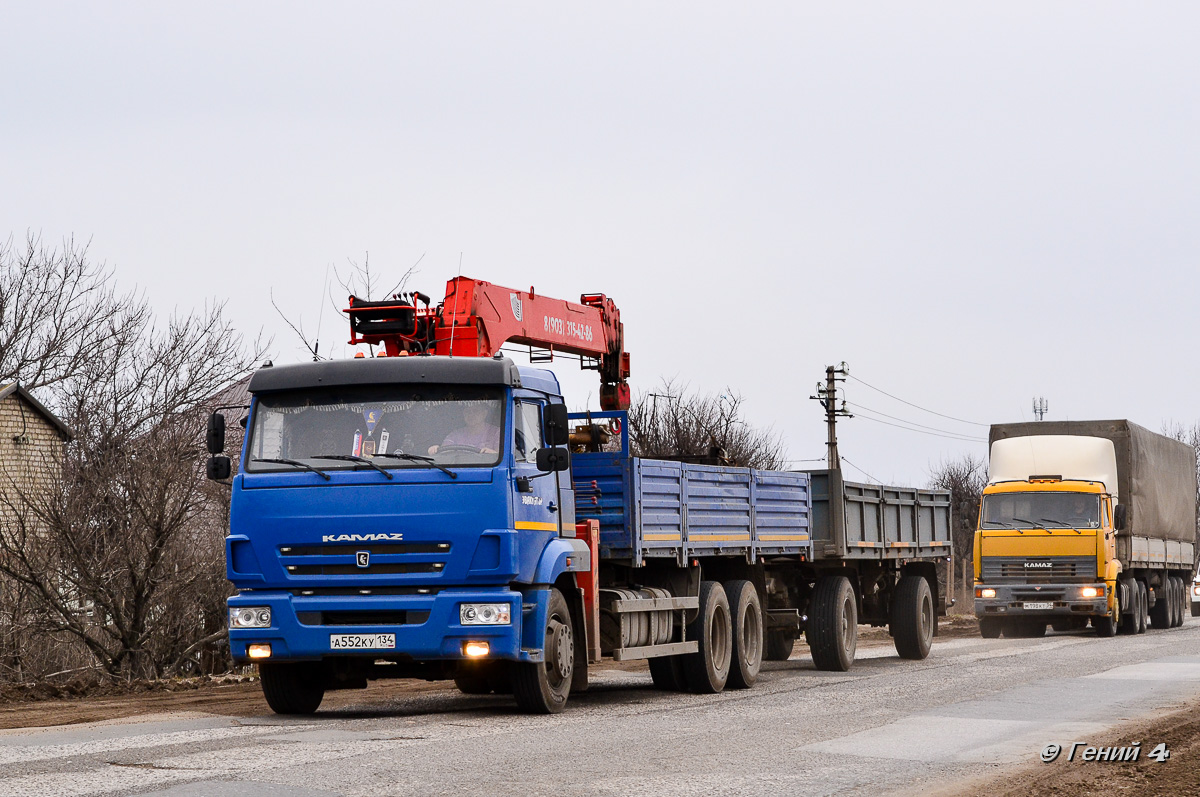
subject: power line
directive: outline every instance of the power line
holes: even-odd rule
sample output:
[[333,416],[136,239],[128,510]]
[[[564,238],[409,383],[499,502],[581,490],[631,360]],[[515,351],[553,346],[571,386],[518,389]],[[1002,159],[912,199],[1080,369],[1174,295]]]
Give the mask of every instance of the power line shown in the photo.
[[857,415],[857,417],[912,432],[965,442],[986,442],[986,438],[981,438],[965,436],[956,436],[927,431],[882,420],[866,415]]
[[891,394],[868,383],[855,376],[847,374],[849,378],[867,387],[893,399],[922,411],[944,418],[958,422],[983,427],[991,427],[989,425],[954,417],[925,408]]
[[924,429],[949,435],[964,437],[968,437],[974,440],[982,440],[982,438],[975,437],[953,431],[925,425],[895,416],[890,415],[858,403],[846,401],[846,403],[861,410],[869,412],[903,423]]
[[883,484],[880,480],[874,477],[858,466],[843,455],[841,459],[864,475],[869,479],[877,484]]

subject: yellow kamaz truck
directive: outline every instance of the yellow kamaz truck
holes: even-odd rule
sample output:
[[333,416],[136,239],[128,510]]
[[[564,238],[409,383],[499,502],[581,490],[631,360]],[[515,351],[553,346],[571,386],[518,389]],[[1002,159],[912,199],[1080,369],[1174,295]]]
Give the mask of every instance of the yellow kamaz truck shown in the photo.
[[1168,628],[1183,624],[1194,565],[1197,536],[1196,456],[1192,447],[1123,420],[1003,424],[991,426],[988,483],[984,490],[974,548],[975,610],[984,638],[1042,636],[1050,625],[1056,630],[1081,630],[1090,623],[1101,636],[1145,632],[1148,617],[1153,628]]

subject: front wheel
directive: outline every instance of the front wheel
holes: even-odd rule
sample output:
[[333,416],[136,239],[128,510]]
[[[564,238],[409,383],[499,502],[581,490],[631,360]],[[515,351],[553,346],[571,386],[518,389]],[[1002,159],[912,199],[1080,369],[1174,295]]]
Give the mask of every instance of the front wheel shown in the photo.
[[325,689],[324,673],[319,662],[263,662],[258,665],[264,697],[272,710],[277,714],[292,715],[312,715],[322,702]]
[[988,639],[995,639],[1000,637],[1003,630],[1003,621],[1000,617],[986,616],[979,619],[979,626],[982,637]]
[[931,648],[934,625],[936,621],[929,582],[922,575],[904,575],[900,580],[895,591],[891,627],[896,649],[901,658],[920,660],[926,658]]
[[542,714],[559,713],[565,708],[569,695],[575,667],[575,646],[571,616],[566,600],[557,589],[551,587],[546,621],[543,662],[515,662],[511,667],[513,693],[519,707],[525,712]]
[[844,576],[825,576],[818,581],[814,589],[805,633],[815,665],[818,669],[828,671],[847,671],[853,663],[856,654],[857,634],[857,606],[851,581]]

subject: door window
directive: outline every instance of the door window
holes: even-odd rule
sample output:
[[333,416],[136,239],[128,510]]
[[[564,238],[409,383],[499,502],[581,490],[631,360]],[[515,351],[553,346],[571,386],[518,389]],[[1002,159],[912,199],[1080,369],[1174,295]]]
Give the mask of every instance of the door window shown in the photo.
[[514,461],[532,463],[536,462],[536,453],[543,445],[541,415],[541,402],[529,401],[518,401],[515,405],[514,454]]

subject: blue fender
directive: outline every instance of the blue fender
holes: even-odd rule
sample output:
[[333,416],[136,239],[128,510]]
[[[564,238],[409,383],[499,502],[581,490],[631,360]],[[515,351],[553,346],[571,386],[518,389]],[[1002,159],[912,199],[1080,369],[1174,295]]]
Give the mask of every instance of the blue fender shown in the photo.
[[533,575],[532,584],[553,584],[563,572],[588,572],[591,568],[591,553],[585,541],[574,538],[553,538],[544,548]]

